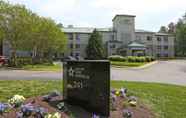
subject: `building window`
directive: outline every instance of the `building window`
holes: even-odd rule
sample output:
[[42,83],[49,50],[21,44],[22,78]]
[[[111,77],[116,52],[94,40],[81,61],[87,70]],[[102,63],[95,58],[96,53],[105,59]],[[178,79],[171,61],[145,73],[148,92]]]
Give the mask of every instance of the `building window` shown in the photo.
[[76,40],[80,40],[80,34],[76,34]]
[[166,46],[168,45],[164,46],[164,50],[168,50],[168,46]]
[[157,41],[161,42],[159,41],[161,41],[161,37],[157,37]]
[[76,49],[79,49],[80,48],[80,44],[76,44]]
[[112,49],[116,48],[116,45],[114,44],[112,45],[110,45],[111,50]]
[[152,41],[152,37],[151,36],[147,36],[147,41]]
[[68,36],[69,40],[73,40],[73,33],[69,33]]
[[164,38],[164,42],[168,42],[168,36],[165,36]]
[[80,53],[75,53],[75,56],[78,57],[80,56]]
[[114,41],[114,34],[113,34],[110,36],[112,41],[113,39]]
[[137,41],[138,40],[141,40],[141,36],[136,36]]
[[157,57],[160,57],[162,55],[159,53],[157,53]]
[[72,43],[68,46],[72,49],[73,49],[73,45]]
[[168,57],[169,56],[167,52],[166,54],[165,52],[164,57]]
[[159,44],[157,47],[158,50],[161,50],[161,46]]
[[71,56],[73,57],[73,52],[71,52],[70,55]]

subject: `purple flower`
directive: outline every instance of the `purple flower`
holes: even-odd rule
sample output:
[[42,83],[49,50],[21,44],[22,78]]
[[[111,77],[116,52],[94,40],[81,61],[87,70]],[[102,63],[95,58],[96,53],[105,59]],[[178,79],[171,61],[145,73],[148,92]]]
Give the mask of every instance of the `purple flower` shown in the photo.
[[0,114],[4,113],[4,111],[5,113],[7,109],[11,107],[10,106],[9,104],[0,103]]
[[93,117],[91,118],[101,118],[99,116],[94,113],[93,112]]
[[36,107],[32,105],[34,104],[31,103],[26,104],[21,106],[21,111],[19,112],[17,112],[17,117],[15,118],[21,118],[26,117],[26,118],[31,116],[34,115],[34,118],[36,117],[37,118],[44,118],[47,113],[47,110],[42,107]]
[[32,104],[31,103],[27,103],[29,104],[23,105],[21,107],[21,111],[23,114],[23,116],[30,116],[34,110],[34,108]]

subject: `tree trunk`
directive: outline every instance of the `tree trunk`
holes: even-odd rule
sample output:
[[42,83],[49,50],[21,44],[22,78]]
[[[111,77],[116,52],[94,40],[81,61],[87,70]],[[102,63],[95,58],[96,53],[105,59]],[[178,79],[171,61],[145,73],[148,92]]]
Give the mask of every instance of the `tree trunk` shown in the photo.
[[35,64],[37,63],[37,48],[36,45],[33,49],[32,54],[32,63]]
[[17,59],[16,50],[17,49],[13,48],[11,56],[11,66],[16,66],[14,67],[18,66]]

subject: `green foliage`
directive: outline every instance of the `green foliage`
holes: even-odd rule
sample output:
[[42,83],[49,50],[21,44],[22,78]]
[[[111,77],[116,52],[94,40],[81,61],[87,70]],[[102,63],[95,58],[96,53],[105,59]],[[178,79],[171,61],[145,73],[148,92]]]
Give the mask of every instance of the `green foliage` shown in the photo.
[[183,118],[186,116],[186,112],[184,112],[186,108],[186,102],[184,102],[186,97],[186,87],[172,85],[162,84],[147,83],[133,82],[113,81],[112,80],[111,85],[114,88],[119,88],[117,89],[124,87],[128,89],[128,94],[130,94],[134,96],[137,96],[143,103],[147,105],[155,112],[157,116],[155,117],[160,118]]
[[139,62],[141,63],[137,62],[127,62],[115,61],[111,61],[111,65],[119,67],[138,67],[142,66],[146,64],[146,62]]
[[146,57],[133,57],[135,58],[135,62],[146,62]]
[[133,56],[128,56],[127,58],[128,62],[136,62],[136,60],[137,58]]
[[111,61],[127,62],[135,63],[137,62],[140,63],[146,62],[150,62],[155,60],[155,58],[148,56],[143,57],[131,56],[125,57],[117,55],[113,55],[115,56],[111,56],[107,58]]
[[20,57],[18,58],[17,59],[17,64],[20,66],[28,64],[31,64],[32,62],[32,58],[28,57]]
[[[118,81],[111,81],[111,87],[120,89],[120,88],[124,87],[128,89],[128,94],[133,96],[137,96],[140,100],[140,102],[142,102],[147,105],[157,114],[157,118],[185,118],[186,114],[185,110],[186,108],[186,104],[185,100],[186,96],[186,87],[172,85],[162,84],[134,82]],[[54,90],[57,90],[62,91],[62,85],[63,85],[61,81],[51,81],[31,80],[0,80],[0,93],[1,91],[0,97],[0,101],[6,101],[12,96],[16,94],[20,94],[27,98],[39,95],[44,95]]]
[[54,64],[44,63],[46,64],[42,64],[28,65],[24,65],[23,64],[22,69],[26,70],[37,71],[54,71],[54,72],[58,71],[62,71],[62,66],[59,64]]
[[28,9],[25,6],[17,4],[11,4],[7,2],[1,1],[0,2],[0,32],[1,36],[0,38],[1,40],[6,39],[10,44],[12,48],[12,55],[11,53],[12,58],[11,59],[13,63],[13,65],[19,65],[17,64],[16,51],[19,50],[24,50],[32,52],[32,53],[33,58],[41,58],[46,57],[44,58],[50,59],[52,54],[55,53],[62,53],[64,50],[66,42],[66,39],[64,34],[62,31],[61,27],[58,26],[52,19],[39,16]]
[[127,58],[119,55],[116,55],[108,57],[109,60],[114,61],[120,61],[124,62],[127,61]]
[[185,46],[186,42],[186,25],[183,21],[183,19],[180,19],[177,24],[176,31],[176,55],[179,56],[186,56],[186,44]]
[[86,51],[87,57],[87,59],[96,60],[100,60],[105,58],[105,51],[102,41],[102,36],[95,30],[94,30],[90,37]]
[[159,32],[163,33],[167,33],[168,32],[168,28],[165,26],[161,26]]

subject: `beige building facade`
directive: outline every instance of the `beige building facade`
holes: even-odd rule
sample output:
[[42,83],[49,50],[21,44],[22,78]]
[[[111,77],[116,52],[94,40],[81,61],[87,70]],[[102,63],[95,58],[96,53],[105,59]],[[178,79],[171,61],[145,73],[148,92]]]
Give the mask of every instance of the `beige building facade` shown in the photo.
[[[107,56],[115,55],[130,56],[144,56],[165,57],[174,57],[174,44],[175,38],[173,35],[148,31],[135,29],[135,16],[131,15],[116,15],[113,19],[113,26],[109,28],[96,28],[96,29],[102,36],[103,43],[105,47],[107,52]],[[71,25],[71,26],[62,28],[65,34],[66,34],[68,43],[67,44],[67,49],[64,54],[66,56],[81,57],[85,58],[86,56],[86,48],[91,34],[95,28],[78,27],[74,27]]]

